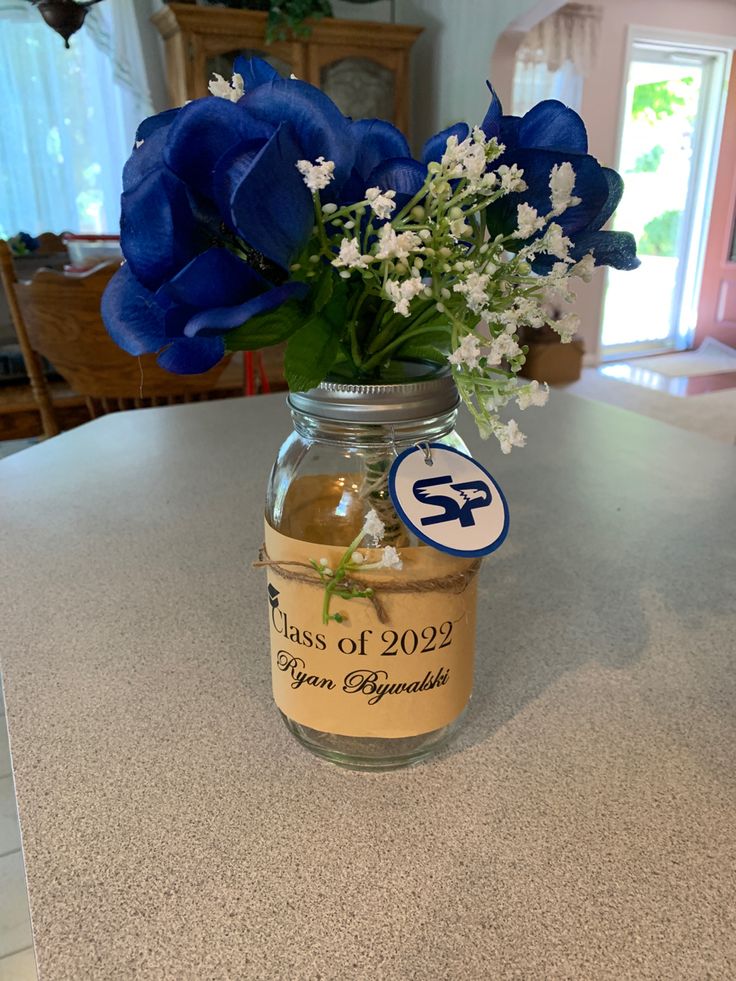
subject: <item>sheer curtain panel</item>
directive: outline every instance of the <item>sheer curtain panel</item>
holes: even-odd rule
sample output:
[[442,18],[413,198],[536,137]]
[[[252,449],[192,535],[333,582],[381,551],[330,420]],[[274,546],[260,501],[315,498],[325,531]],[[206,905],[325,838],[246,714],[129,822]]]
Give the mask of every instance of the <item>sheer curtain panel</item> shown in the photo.
[[9,237],[21,230],[36,234],[45,230],[87,233],[115,233],[118,229],[122,167],[131,150],[137,124],[152,111],[145,78],[134,11],[129,3],[111,0],[107,8],[93,8],[83,28],[71,38],[71,50],[65,50],[62,39],[45,24],[37,11],[27,3],[0,3],[0,99],[5,113],[0,133],[0,236]]

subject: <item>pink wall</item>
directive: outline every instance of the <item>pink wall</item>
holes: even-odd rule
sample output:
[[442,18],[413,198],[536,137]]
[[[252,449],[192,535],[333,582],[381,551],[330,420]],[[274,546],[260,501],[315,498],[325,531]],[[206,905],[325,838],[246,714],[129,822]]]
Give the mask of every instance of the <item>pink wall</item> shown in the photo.
[[[686,32],[736,36],[736,5],[730,0],[587,0],[602,10],[601,40],[597,60],[597,71],[585,81],[582,112],[589,133],[590,151],[606,165],[615,166],[619,121],[623,91],[627,33],[629,25],[664,28]],[[590,285],[580,284],[576,308],[583,322],[582,332],[588,358],[597,356],[605,279],[600,271]],[[499,60],[499,73],[508,74],[509,59],[502,56]]]

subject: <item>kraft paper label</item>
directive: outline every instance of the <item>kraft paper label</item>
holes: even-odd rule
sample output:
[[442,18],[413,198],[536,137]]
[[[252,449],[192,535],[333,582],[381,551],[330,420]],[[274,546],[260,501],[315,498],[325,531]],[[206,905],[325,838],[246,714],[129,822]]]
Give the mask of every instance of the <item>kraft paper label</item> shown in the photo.
[[[332,599],[331,611],[344,615],[344,622],[322,623],[323,585],[290,580],[271,567],[267,568],[273,689],[274,700],[283,713],[300,724],[325,732],[349,736],[395,738],[420,735],[446,726],[462,712],[469,698],[473,681],[477,576],[460,592],[456,584],[428,591],[392,592],[388,587],[379,591],[387,622],[382,622],[369,598]],[[401,547],[403,570],[366,570],[360,577],[363,582],[424,582],[466,572],[474,562],[422,547]],[[311,543],[283,536],[266,523],[265,539],[269,560],[276,563],[320,561],[324,557],[336,569],[345,548]],[[380,558],[380,550],[360,548],[367,562]]]

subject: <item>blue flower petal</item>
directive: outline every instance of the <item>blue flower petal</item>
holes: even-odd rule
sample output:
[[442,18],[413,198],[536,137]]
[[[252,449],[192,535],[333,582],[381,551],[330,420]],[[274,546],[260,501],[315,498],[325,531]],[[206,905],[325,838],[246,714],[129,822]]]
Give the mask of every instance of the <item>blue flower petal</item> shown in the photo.
[[636,241],[631,233],[620,231],[593,231],[577,236],[570,256],[577,260],[592,251],[595,258],[596,265],[607,265],[617,269],[627,271],[639,268],[640,262],[636,254]]
[[521,117],[507,115],[501,117],[500,124],[500,130],[498,138],[499,142],[505,146],[507,151],[516,148],[519,144],[519,133],[521,122]]
[[171,128],[179,109],[161,113],[144,121],[139,128],[136,138],[136,143],[142,143],[134,147],[123,169],[123,190],[131,190],[153,171],[163,169],[163,150]]
[[185,184],[165,168],[151,173],[131,189],[124,192],[121,201],[121,248],[135,277],[150,290],[154,290],[190,261],[201,249],[202,227],[192,210],[189,192]]
[[308,292],[307,284],[299,282],[287,282],[281,286],[270,289],[236,306],[214,308],[197,313],[188,320],[184,332],[187,337],[204,336],[213,333],[227,331],[240,326],[254,316],[280,306],[289,299],[302,299]]
[[422,188],[427,176],[427,167],[423,164],[410,158],[400,158],[384,161],[369,175],[368,186],[377,186],[383,190],[396,190],[396,201],[399,208],[415,195]]
[[268,139],[274,133],[274,127],[250,116],[240,105],[221,98],[207,97],[193,102],[183,108],[171,129],[164,152],[164,161],[171,170],[193,188],[209,197],[214,199],[213,176],[215,167],[219,159],[227,152],[238,146]]
[[228,249],[213,247],[197,256],[170,281],[162,286],[160,292],[174,303],[200,309],[234,306],[270,287],[267,280]]
[[587,133],[583,121],[577,113],[557,100],[544,100],[533,107],[521,120],[518,133],[519,145],[524,148],[535,148],[568,151],[584,154],[588,149]]
[[502,106],[498,96],[488,80],[486,84],[491,94],[491,102],[481,125],[483,131],[488,139],[500,137],[500,125],[503,114]]
[[261,85],[271,81],[278,80],[281,76],[268,62],[258,57],[253,57],[246,59],[243,55],[239,55],[234,61],[233,72],[242,75],[245,91],[249,92]]
[[[250,152],[239,158],[235,152],[228,154],[219,162],[215,172],[215,184],[220,208],[243,239],[257,251],[286,269],[309,238],[314,222],[314,208],[311,196],[296,166],[300,153],[288,125],[282,125],[254,158]],[[268,89],[267,84],[256,91]]]
[[181,110],[179,107],[161,112],[142,121],[137,130],[135,138],[136,142],[147,139],[160,129],[164,128],[168,129],[172,124]]
[[172,344],[159,354],[157,362],[164,369],[177,374],[196,374],[206,372],[220,361],[226,352],[223,337],[213,337],[183,338],[175,340]]
[[460,122],[451,126],[429,138],[424,145],[422,153],[422,161],[426,164],[433,162],[439,162],[446,149],[447,140],[452,136],[456,136],[459,143],[467,138],[470,132],[470,128],[468,124],[464,122]]
[[601,229],[612,216],[617,208],[623,194],[624,188],[624,182],[622,178],[615,170],[602,166],[601,171],[608,184],[609,192],[607,200],[602,208],[591,224],[594,229]]
[[313,162],[320,156],[335,163],[333,182],[320,195],[324,201],[336,198],[350,174],[355,160],[355,147],[351,137],[350,122],[324,93],[310,84],[301,81],[279,79],[260,85],[241,99],[237,108],[245,108],[250,115],[275,127],[287,121],[291,126],[299,149],[298,157]]
[[592,156],[542,150],[521,149],[515,151],[511,157],[524,171],[524,179],[529,187],[527,191],[509,195],[498,202],[516,217],[516,206],[523,201],[536,208],[540,215],[546,215],[551,209],[549,181],[552,167],[568,161],[572,164],[576,177],[572,194],[582,199],[582,203],[568,209],[554,219],[568,236],[584,230],[592,230],[594,221],[609,198],[609,186],[600,164]]
[[102,319],[112,340],[128,353],[135,356],[158,351],[166,340],[166,334],[164,312],[156,302],[152,293],[144,288],[134,277],[129,265],[125,263],[112,277],[102,297],[101,309]]
[[405,137],[396,127],[385,121],[377,119],[360,119],[350,125],[350,134],[356,145],[354,170],[363,178],[367,178],[378,165],[387,159],[401,157],[411,158],[411,150]]

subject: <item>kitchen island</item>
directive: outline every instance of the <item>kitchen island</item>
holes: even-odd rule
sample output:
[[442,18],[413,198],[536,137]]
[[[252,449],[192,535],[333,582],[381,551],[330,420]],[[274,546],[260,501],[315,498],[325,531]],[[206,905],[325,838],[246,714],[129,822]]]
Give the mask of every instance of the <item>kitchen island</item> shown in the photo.
[[728,978],[736,975],[736,698],[736,451],[625,411],[554,392],[548,407],[519,415],[529,446],[504,458],[495,443],[480,442],[466,419],[460,430],[507,494],[512,518],[508,541],[480,570],[476,685],[464,726],[440,757],[405,771],[358,774],[309,756],[286,731],[271,701],[264,574],[250,568],[263,537],[263,495],[270,464],[291,423],[281,395],[112,414],[2,461],[0,465],[2,669],[40,981],[123,979],[356,979],[625,978]]

